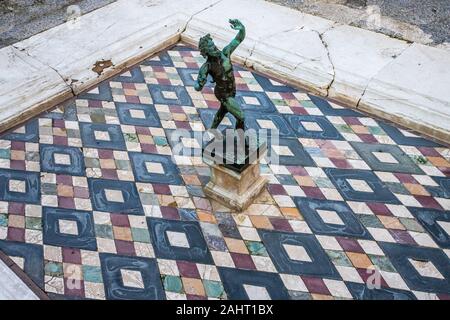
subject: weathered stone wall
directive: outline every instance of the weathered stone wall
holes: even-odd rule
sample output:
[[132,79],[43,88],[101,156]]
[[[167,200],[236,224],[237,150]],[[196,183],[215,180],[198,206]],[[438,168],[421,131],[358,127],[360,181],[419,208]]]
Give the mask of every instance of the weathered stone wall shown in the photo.
[[[72,15],[78,13],[83,14],[91,11],[117,0],[0,0],[0,48],[27,38],[37,33],[44,31],[64,22]],[[74,10],[68,10],[69,7],[75,5]]]

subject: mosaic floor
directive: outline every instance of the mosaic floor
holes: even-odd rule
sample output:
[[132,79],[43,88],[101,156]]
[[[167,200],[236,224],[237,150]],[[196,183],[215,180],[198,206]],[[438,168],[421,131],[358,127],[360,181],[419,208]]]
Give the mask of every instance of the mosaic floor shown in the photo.
[[218,105],[210,84],[200,93],[193,89],[194,77],[203,60],[197,51],[179,44],[49,113],[30,121],[26,125],[0,137],[0,249],[10,256],[41,287],[53,298],[132,299],[450,299],[450,150],[413,134],[240,68],[235,69],[239,101],[245,109],[248,128],[273,127],[280,129],[279,164],[261,164],[262,173],[270,179],[267,189],[245,212],[238,214],[208,200],[201,189],[209,179],[209,168],[197,157],[171,157],[172,147],[167,138],[175,129],[206,130]]

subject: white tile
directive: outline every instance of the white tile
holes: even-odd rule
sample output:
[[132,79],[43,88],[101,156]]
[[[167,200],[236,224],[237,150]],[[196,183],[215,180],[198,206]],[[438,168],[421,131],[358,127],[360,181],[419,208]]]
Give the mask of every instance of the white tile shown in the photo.
[[324,222],[328,224],[345,225],[341,218],[340,217],[335,211],[329,210],[317,210],[317,212],[320,217]]
[[440,221],[438,220],[436,221],[439,226],[450,236],[450,222],[446,221]]
[[294,155],[288,146],[281,146],[273,145],[272,148],[274,152],[280,156],[294,156]]
[[139,119],[146,119],[145,112],[143,110],[139,109],[130,109],[129,112],[132,118]]
[[264,287],[256,286],[247,284],[243,284],[244,288],[250,300],[271,300],[270,296],[266,288]]
[[66,165],[70,165],[71,163],[71,159],[70,155],[66,154],[55,153],[54,156],[54,160],[56,164]]
[[409,261],[421,276],[439,279],[445,279],[443,276],[431,261],[420,261],[410,258],[409,257]]
[[258,119],[257,122],[259,126],[263,129],[271,129],[276,130],[277,128],[273,121],[269,120],[264,120]]
[[313,262],[311,258],[308,254],[306,250],[303,246],[291,245],[287,244],[283,244],[283,246],[288,255],[290,259],[298,261],[311,262]]
[[178,98],[175,92],[169,91],[162,91],[162,94],[165,99],[176,99]]
[[64,234],[71,235],[78,235],[79,233],[78,226],[77,222],[72,220],[68,220],[60,219],[59,221],[58,219],[59,231],[59,232]]
[[327,287],[332,295],[335,297],[346,298],[352,298],[352,296],[348,289],[343,281],[334,280],[330,279],[324,279],[324,282]]
[[166,232],[170,245],[173,246],[178,247],[189,248],[190,246],[187,238],[185,233],[181,232],[167,231]]
[[252,97],[244,96],[243,99],[246,104],[253,105],[260,105],[259,101],[256,97]]
[[316,235],[317,240],[318,240],[321,245],[323,249],[328,250],[333,250],[342,251],[342,248],[338,242],[335,237],[319,235]]
[[180,139],[184,147],[189,148],[200,148],[200,146],[198,142],[195,138],[188,138],[184,137]]
[[115,202],[124,203],[124,201],[123,194],[121,190],[117,190],[105,189],[105,193],[107,201],[111,202]]
[[280,274],[280,276],[286,288],[286,289],[294,291],[308,292],[308,290],[306,286],[300,276],[287,274]]
[[146,168],[149,173],[164,174],[164,169],[161,163],[155,162],[145,162],[145,164]]
[[383,251],[381,249],[378,245],[377,242],[369,240],[358,240],[358,241],[360,245],[363,249],[365,253],[373,255],[380,255],[380,256],[384,255]]
[[105,141],[111,141],[109,133],[106,131],[94,131],[94,135],[96,140]]
[[373,192],[373,191],[366,181],[357,179],[347,179],[347,181],[350,185],[353,190],[360,192]]
[[124,286],[134,288],[140,289],[144,289],[145,287],[143,281],[142,275],[140,271],[124,269],[120,269],[123,283]]
[[359,283],[364,283],[364,281],[361,277],[357,270],[355,268],[351,267],[340,266],[336,266],[336,268],[344,281],[354,282]]
[[372,154],[381,162],[385,163],[394,164],[398,164],[398,162],[390,153],[386,152],[373,152]]
[[10,192],[14,192],[25,193],[26,191],[26,182],[22,180],[16,180],[13,179],[9,180],[9,190]]
[[323,131],[321,127],[318,123],[310,121],[300,121],[301,125],[308,131],[312,131],[319,132]]

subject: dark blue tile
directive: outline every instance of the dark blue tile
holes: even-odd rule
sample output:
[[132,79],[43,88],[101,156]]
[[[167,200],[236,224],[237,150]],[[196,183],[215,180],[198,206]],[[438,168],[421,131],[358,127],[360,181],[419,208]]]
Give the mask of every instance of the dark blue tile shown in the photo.
[[[114,300],[164,300],[166,297],[162,285],[159,270],[155,259],[139,257],[133,257],[121,256],[112,254],[100,253],[100,258],[103,278],[105,289],[106,298]],[[142,286],[135,285],[131,286],[122,278],[122,270],[128,270],[134,272],[139,272],[142,279]]]
[[197,221],[199,220],[197,216],[196,211],[193,209],[179,208],[178,211],[180,215],[181,220],[193,221]]
[[[65,247],[76,248],[94,251],[97,250],[97,247],[94,223],[92,212],[69,209],[56,208],[50,207],[43,207],[43,240],[44,244]],[[74,234],[63,233],[65,231],[60,229],[60,221],[68,221],[76,223],[78,229],[73,231]]]
[[444,177],[432,177],[438,185],[439,186],[424,186],[427,190],[433,197],[437,197],[450,199],[450,178]]
[[[302,214],[309,226],[315,234],[332,235],[330,236],[355,237],[365,239],[373,239],[369,233],[352,211],[350,207],[345,202],[326,200],[320,200],[296,197],[294,200],[298,209]],[[318,210],[334,211],[342,222],[342,224],[328,223],[323,220],[320,215]]]
[[71,101],[68,105],[66,105],[61,109],[63,110],[57,109],[53,110],[43,115],[43,117],[58,120],[74,121],[78,121],[77,114],[77,112],[75,102]]
[[[137,188],[134,183],[126,181],[109,180],[88,178],[88,182],[92,205],[94,210],[113,213],[119,213],[137,215],[144,215],[144,213],[140,200]],[[108,199],[106,192],[108,190],[119,191],[121,192],[122,200],[116,197],[113,201],[111,197]]]
[[[108,124],[92,123],[80,123],[81,137],[84,147],[101,148],[105,149],[126,150],[126,146],[122,131],[119,125]],[[96,138],[95,133],[97,132],[107,132],[110,137],[105,140]]]
[[253,72],[253,76],[264,90],[264,91],[271,92],[297,92],[297,90],[293,88],[281,83],[278,85],[279,84],[274,84],[266,77]]
[[[371,144],[360,142],[349,142],[355,150],[370,167],[373,171],[393,172],[415,174],[424,174],[422,170],[415,164],[413,160],[396,145],[380,144]],[[398,163],[388,162],[382,162],[376,157],[374,153],[384,153],[392,156]]]
[[[211,127],[212,123],[216,113],[217,113],[217,110],[209,109],[197,109],[200,115],[200,117],[206,129],[212,128]],[[235,128],[236,120],[229,112],[225,117],[226,118],[231,122],[231,125],[226,125],[224,124],[226,120],[224,119],[218,128],[219,131],[223,131],[226,129],[230,129]]]
[[416,146],[431,147],[440,147],[440,145],[430,140],[420,137],[414,137],[406,136],[397,128],[393,126],[389,125],[382,121],[378,121],[378,123],[383,130],[388,134],[390,138],[400,145]]
[[[153,127],[160,128],[161,124],[158,114],[153,105],[136,104],[126,103],[119,103],[115,102],[116,110],[120,120],[120,123],[128,125],[149,127]],[[143,112],[142,116],[137,117],[133,117],[132,112],[134,111]]]
[[348,282],[346,284],[354,299],[359,300],[417,300],[414,294],[410,291],[388,288],[370,288],[364,284]]
[[[269,147],[267,156],[270,160],[272,164],[278,164],[288,166],[316,166],[313,160],[297,139],[286,139],[280,138],[277,144]],[[281,152],[284,147],[288,147],[289,151],[288,153]],[[269,144],[272,142],[269,138]],[[282,149],[278,148],[281,147]]]
[[439,246],[443,248],[450,249],[450,236],[445,230],[438,222],[448,223],[450,224],[450,211],[441,211],[433,209],[411,207],[409,209],[410,211],[433,238]]
[[327,100],[312,95],[308,95],[315,106],[318,107],[325,116],[336,116],[355,117],[359,117],[364,116],[360,113],[355,111],[348,108],[333,108]]
[[38,119],[34,119],[27,122],[24,126],[24,133],[9,132],[1,136],[0,135],[1,139],[8,140],[17,141],[28,142],[32,142],[36,143],[39,142],[39,134]]
[[[188,86],[193,87],[196,83],[196,77],[193,76],[197,76],[199,71],[198,69],[190,68],[177,68],[177,71],[179,75],[183,82],[184,86]],[[214,86],[212,82],[213,81],[212,77],[208,74],[207,84],[206,82],[205,87],[212,87]]]
[[[48,172],[60,174],[67,174],[75,176],[83,176],[85,173],[85,169],[84,158],[80,148],[66,146],[50,145],[40,144],[40,153],[41,171]],[[70,163],[57,163],[55,160],[55,154],[69,156],[70,160]]]
[[82,94],[77,97],[77,99],[97,100],[106,101],[113,101],[111,89],[109,85],[109,82],[103,82],[96,88],[98,91],[98,93],[93,93],[87,92]]
[[[259,229],[258,232],[278,272],[283,273],[321,277],[336,279],[342,279],[326,253],[314,235],[308,234],[293,233],[263,230]],[[303,247],[311,261],[305,260],[300,260],[292,259],[286,250],[285,246]]]
[[236,95],[236,99],[238,103],[245,112],[249,111],[263,114],[276,112],[276,109],[273,103],[270,99],[265,92],[243,91],[237,91]]
[[[346,201],[366,201],[381,202],[391,204],[399,204],[400,202],[381,180],[371,171],[343,169],[329,168],[325,168],[324,170],[337,189]],[[349,180],[362,180],[368,185],[373,192],[359,191],[353,189],[348,181]]]
[[[150,233],[156,257],[164,259],[180,260],[189,261],[197,263],[209,264],[213,264],[213,261],[200,227],[199,223],[196,221],[182,221],[154,218],[147,218]],[[188,245],[181,246],[178,244],[174,245],[170,242],[168,233],[172,232],[185,235],[184,236],[187,240]]]
[[275,273],[256,271],[243,270],[231,268],[218,267],[218,271],[222,281],[228,299],[233,300],[249,300],[249,297],[245,289],[244,285],[264,287],[272,300],[286,300],[290,299],[289,294],[282,281],[279,275]]
[[[410,289],[424,292],[441,293],[450,294],[450,259],[440,249],[420,247],[389,243],[379,243],[380,246],[407,284]],[[411,259],[422,262],[431,262],[441,274],[444,279],[425,276],[421,275],[410,262],[409,259]]]
[[174,66],[173,62],[171,58],[167,52],[162,52],[157,56],[150,58],[146,60],[141,63],[142,65],[153,66],[172,67]]
[[[336,140],[345,140],[342,136],[334,126],[327,118],[323,116],[301,115],[284,115],[287,121],[296,133],[299,138],[323,139]],[[304,123],[309,123],[316,124],[323,131],[308,130],[304,125]]]
[[282,138],[296,138],[296,135],[294,131],[286,121],[280,114],[270,114],[251,112],[247,112],[245,115],[246,129],[253,129],[257,131],[261,131],[261,129],[266,129],[269,136],[273,135],[274,126],[278,132],[276,133]]
[[110,81],[120,82],[125,83],[145,83],[145,79],[143,74],[140,68],[139,67],[135,67],[129,70],[131,76],[127,76],[121,75],[117,76],[111,80]]
[[20,257],[24,259],[24,272],[30,277],[32,281],[42,289],[44,289],[44,261],[43,248],[41,245],[18,242],[0,240],[0,250],[7,255],[11,257]]
[[[40,176],[39,172],[31,172],[14,170],[4,169],[0,169],[0,201],[4,201],[21,202],[33,204],[39,204],[41,199]],[[24,192],[10,190],[10,180],[16,181],[20,181],[20,184],[24,184],[25,187]]]
[[[193,106],[191,98],[189,94],[184,86],[159,85],[148,85],[149,90],[153,100],[154,104],[176,105],[181,106]],[[175,97],[164,97],[164,93],[173,93]]]
[[[132,165],[133,170],[136,181],[143,182],[156,183],[172,185],[179,185],[183,184],[178,167],[172,162],[171,156],[166,155],[152,154],[147,154],[131,152],[129,154]],[[154,163],[162,165],[163,173],[155,172],[150,172],[147,167],[147,163]]]

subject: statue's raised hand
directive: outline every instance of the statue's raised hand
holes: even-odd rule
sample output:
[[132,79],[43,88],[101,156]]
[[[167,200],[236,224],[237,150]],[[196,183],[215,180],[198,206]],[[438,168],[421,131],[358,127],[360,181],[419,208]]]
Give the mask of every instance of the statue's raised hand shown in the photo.
[[229,22],[232,29],[236,30],[240,30],[245,29],[244,25],[237,19],[230,19]]

